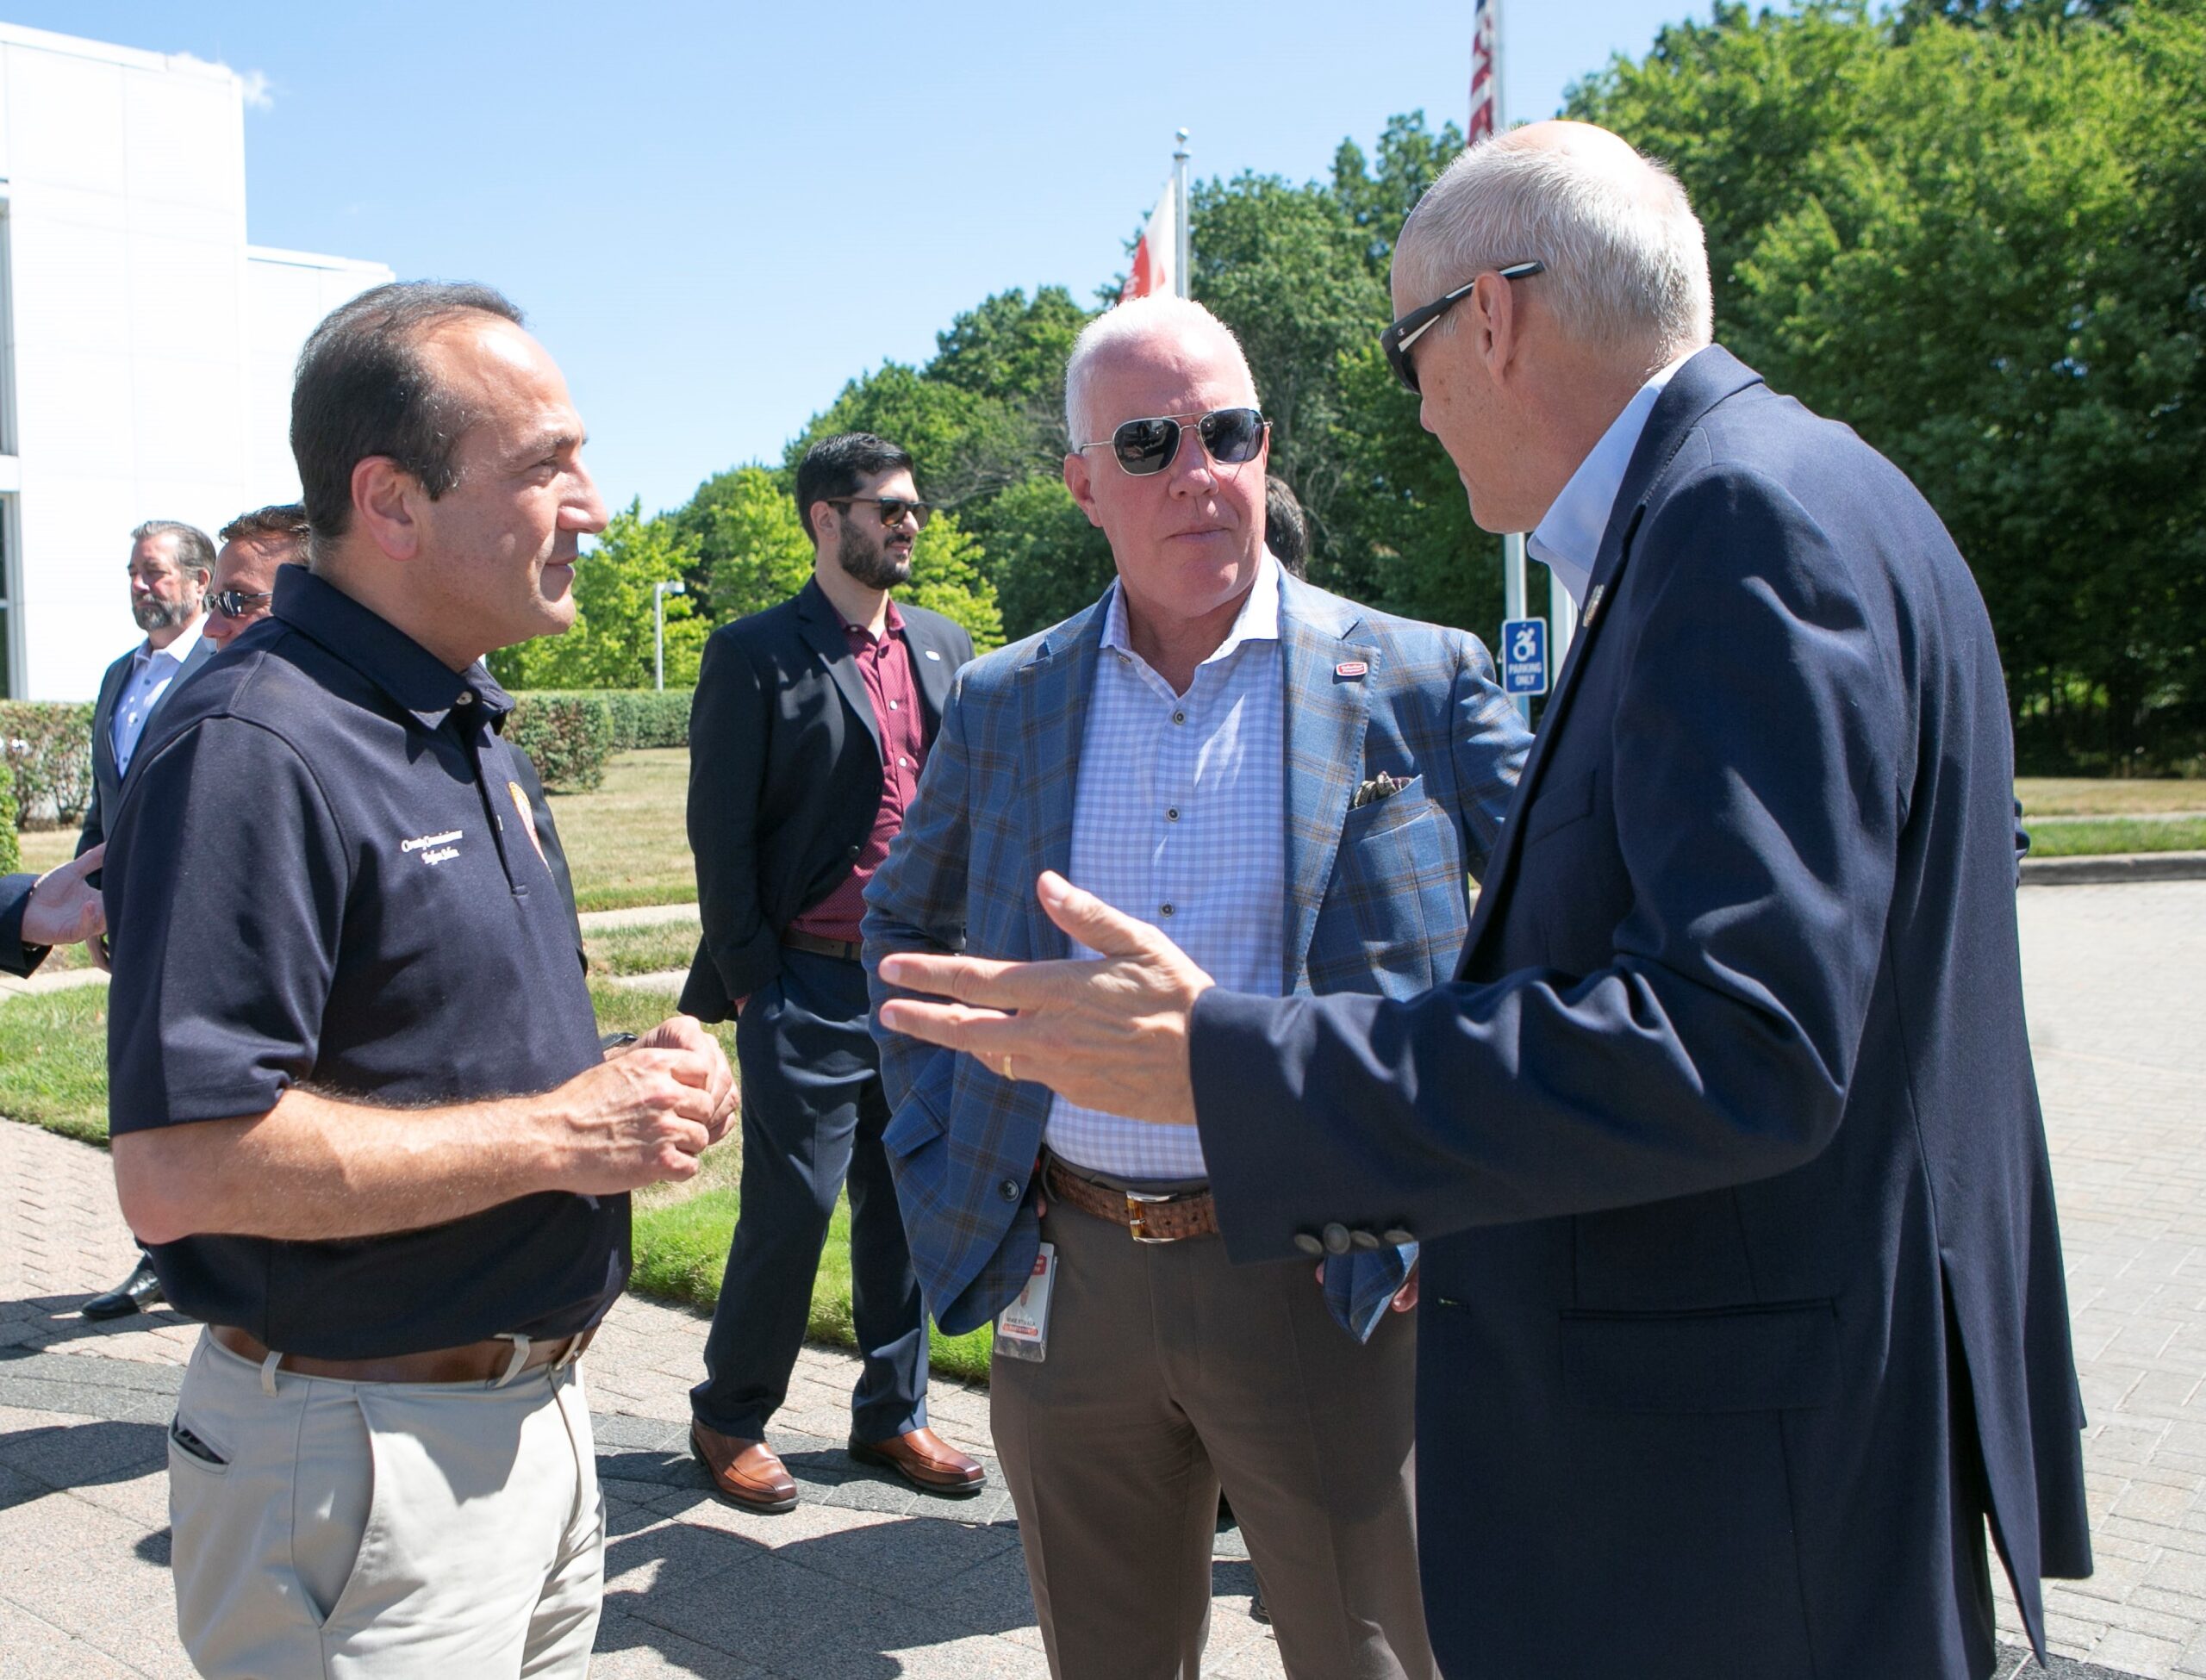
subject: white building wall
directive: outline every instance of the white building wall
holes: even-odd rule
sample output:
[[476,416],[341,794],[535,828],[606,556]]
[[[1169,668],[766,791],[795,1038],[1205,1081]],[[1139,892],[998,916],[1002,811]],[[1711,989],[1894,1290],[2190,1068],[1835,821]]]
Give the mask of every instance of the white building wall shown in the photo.
[[[242,91],[238,77],[219,66],[0,25],[0,176],[4,176],[15,518],[10,537],[10,683],[18,698],[89,699],[106,663],[136,640],[124,582],[130,528],[149,517],[185,519],[211,533],[240,510],[297,495],[287,439],[290,369],[305,334],[329,308],[391,274],[381,265],[247,248]],[[0,459],[0,493],[9,488],[9,464]]]

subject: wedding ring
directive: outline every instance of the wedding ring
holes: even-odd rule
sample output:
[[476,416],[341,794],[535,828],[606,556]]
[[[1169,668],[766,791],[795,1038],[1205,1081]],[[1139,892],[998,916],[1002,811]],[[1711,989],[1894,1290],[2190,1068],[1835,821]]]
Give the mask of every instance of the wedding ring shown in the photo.
[[1000,1065],[1001,1076],[1007,1081],[1015,1082],[1015,1077],[1013,1072],[1013,1057],[1006,1054],[1001,1059]]

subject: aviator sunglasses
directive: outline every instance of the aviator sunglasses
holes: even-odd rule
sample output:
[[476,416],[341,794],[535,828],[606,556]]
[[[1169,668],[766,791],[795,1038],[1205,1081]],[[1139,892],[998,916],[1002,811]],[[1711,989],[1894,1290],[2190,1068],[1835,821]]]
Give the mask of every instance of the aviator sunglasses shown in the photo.
[[[1421,394],[1418,376],[1409,353],[1411,345],[1458,302],[1471,295],[1476,286],[1476,277],[1472,281],[1412,311],[1392,323],[1381,334],[1380,344],[1390,366],[1400,383],[1412,394]],[[1505,281],[1529,277],[1546,271],[1543,262],[1535,259],[1505,265],[1492,271]]]
[[[1107,442],[1123,471],[1131,476],[1151,476],[1166,470],[1175,458],[1183,432],[1193,429],[1212,461],[1221,465],[1237,465],[1253,460],[1261,450],[1268,423],[1256,407],[1219,408],[1200,415],[1166,416],[1131,420],[1117,426]],[[1103,441],[1076,445],[1079,451],[1106,446]]]
[[226,618],[243,618],[254,610],[257,605],[272,600],[272,592],[253,592],[232,589],[209,594],[206,602],[212,611]]
[[918,529],[924,529],[929,522],[933,509],[931,504],[924,501],[890,497],[850,496],[820,498],[840,511],[857,503],[874,505],[883,528],[893,529],[900,526],[907,514],[913,518]]

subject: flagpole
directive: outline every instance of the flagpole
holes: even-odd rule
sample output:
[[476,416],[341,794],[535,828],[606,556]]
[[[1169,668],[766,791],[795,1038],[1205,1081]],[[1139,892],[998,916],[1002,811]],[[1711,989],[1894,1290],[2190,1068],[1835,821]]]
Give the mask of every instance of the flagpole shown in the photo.
[[1175,283],[1176,295],[1185,299],[1192,296],[1190,267],[1192,250],[1189,212],[1187,129],[1181,128],[1176,131],[1177,146],[1174,154],[1175,217]]
[[[1513,620],[1528,617],[1528,565],[1524,532],[1511,532],[1504,536],[1505,618]],[[1505,132],[1506,119],[1504,98],[1501,0],[1483,0],[1490,22],[1492,48],[1489,70],[1493,134]],[[1528,725],[1531,716],[1531,696],[1520,694],[1515,702]],[[1479,45],[1475,22],[1473,47],[1474,73],[1475,77]],[[1552,664],[1559,666],[1560,651],[1551,654]],[[1551,635],[1559,631],[1559,625],[1550,625]]]

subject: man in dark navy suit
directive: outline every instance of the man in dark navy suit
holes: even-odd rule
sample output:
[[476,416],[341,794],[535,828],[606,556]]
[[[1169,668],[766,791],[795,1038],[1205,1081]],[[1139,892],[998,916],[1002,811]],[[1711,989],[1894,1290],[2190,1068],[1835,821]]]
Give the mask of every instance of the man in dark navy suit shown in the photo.
[[1964,562],[1914,487],[1852,432],[1780,396],[1711,342],[1701,231],[1673,178],[1599,129],[1554,122],[1466,152],[1420,202],[1398,246],[1387,350],[1491,531],[1525,530],[1584,616],[1491,866],[1456,981],[1413,999],[1243,997],[1215,986],[1163,937],[1046,876],[1042,903],[1100,961],[1011,968],[950,957],[890,959],[883,979],[961,1001],[888,1005],[888,1025],[1031,1071],[1077,1101],[1200,1128],[1228,1245],[1244,1263],[1413,1236],[1424,1242],[1418,1374],[1420,1559],[1433,1642],[1449,1676],[1573,1677],[1988,1677],[1997,1662],[1985,1521],[2041,1651],[2041,1578],[2090,1571],[2073,1366],[2049,1171],[2023,1018],[2014,893],[2010,736],[1989,618]]

